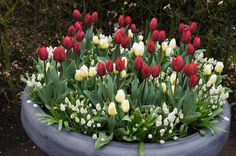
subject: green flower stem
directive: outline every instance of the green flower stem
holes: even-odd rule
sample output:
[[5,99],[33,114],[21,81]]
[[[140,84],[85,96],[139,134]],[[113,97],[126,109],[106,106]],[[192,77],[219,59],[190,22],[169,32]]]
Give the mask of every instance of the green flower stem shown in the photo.
[[175,96],[177,83],[178,75],[179,71],[178,73],[177,71],[176,76],[176,77],[174,89],[174,94]]
[[47,80],[46,69],[46,61],[42,61],[44,62],[44,71],[45,81],[47,84]]

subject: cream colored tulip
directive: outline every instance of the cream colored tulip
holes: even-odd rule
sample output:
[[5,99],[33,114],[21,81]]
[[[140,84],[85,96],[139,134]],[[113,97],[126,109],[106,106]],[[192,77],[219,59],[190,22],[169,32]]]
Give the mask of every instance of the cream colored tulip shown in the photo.
[[170,81],[172,85],[175,83],[176,79],[176,73],[174,71],[170,77]]
[[125,112],[125,113],[129,111],[130,107],[129,101],[128,100],[124,100],[121,104],[121,109],[122,107],[123,112]]
[[82,81],[83,79],[83,77],[81,73],[81,70],[76,70],[75,76],[75,80],[78,81]]
[[125,94],[123,90],[121,88],[119,91],[118,89],[116,96],[115,95],[115,100],[120,103],[122,103],[125,99]]
[[114,102],[111,102],[108,107],[108,114],[112,116],[117,115],[117,112],[116,107]]
[[212,74],[207,83],[208,86],[211,85],[215,84],[217,79],[217,75],[213,74],[213,76]]
[[224,66],[223,62],[217,62],[215,67],[215,71],[218,73],[222,73]]
[[172,56],[173,50],[173,49],[169,47],[168,47],[165,52],[165,53],[168,58],[171,54]]
[[167,88],[166,83],[161,83],[162,89],[164,94],[165,92],[166,94]]
[[88,68],[86,65],[83,65],[80,69],[82,77],[88,77],[89,73]]
[[133,38],[133,34],[130,28],[128,31],[128,36],[129,38]]
[[93,38],[92,43],[96,45],[99,44],[99,40],[98,36],[93,36]]
[[103,38],[105,39],[100,39],[99,44],[102,49],[108,49],[109,47],[109,43],[107,38]]
[[176,47],[176,41],[174,37],[173,40],[172,38],[169,44],[169,47],[173,49],[177,48]]
[[113,72],[114,74],[118,74],[119,73],[116,69],[116,66],[114,62],[113,64]]
[[207,66],[206,64],[203,70],[205,75],[211,75],[212,71],[212,65],[211,64],[207,64]]
[[127,66],[127,58],[126,57],[122,57],[122,60],[126,61],[125,62],[125,69]]
[[162,51],[166,51],[166,50],[168,47],[167,42],[162,42],[161,47],[162,47]]
[[127,70],[122,70],[121,75],[122,78],[125,78],[127,74],[126,71]]
[[90,67],[89,70],[89,77],[94,77],[97,73],[96,68],[94,67]]
[[143,41],[143,36],[141,35],[139,35],[138,38],[139,41]]

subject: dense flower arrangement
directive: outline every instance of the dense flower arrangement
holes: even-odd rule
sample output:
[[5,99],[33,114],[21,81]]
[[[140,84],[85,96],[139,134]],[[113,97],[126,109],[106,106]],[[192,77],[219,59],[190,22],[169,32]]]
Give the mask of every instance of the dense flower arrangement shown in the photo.
[[68,130],[76,131],[90,136],[96,140],[95,148],[99,148],[113,140],[132,142],[156,142],[162,144],[169,140],[175,140],[197,131],[204,135],[207,127],[214,134],[214,126],[216,117],[219,117],[225,101],[228,97],[229,89],[221,86],[222,72],[224,66],[222,62],[218,62],[212,58],[204,58],[204,49],[199,49],[200,45],[200,37],[195,34],[197,30],[197,23],[193,22],[189,25],[179,24],[178,32],[180,37],[180,41],[178,47],[175,38],[167,39],[165,30],[157,30],[158,22],[158,18],[153,18],[150,23],[149,32],[147,37],[142,36],[129,16],[119,16],[118,23],[113,36],[106,36],[98,33],[94,35],[93,30],[95,24],[98,19],[98,13],[86,14],[82,20],[82,16],[78,10],[74,10],[73,14],[75,21],[68,29],[68,35],[63,38],[63,46],[55,47],[46,47],[42,45],[37,50],[40,59],[36,63],[37,73],[22,78],[27,84],[33,102],[35,107],[40,106],[47,114],[41,114],[42,122],[46,122],[49,125],[58,124],[58,129],[64,128]]

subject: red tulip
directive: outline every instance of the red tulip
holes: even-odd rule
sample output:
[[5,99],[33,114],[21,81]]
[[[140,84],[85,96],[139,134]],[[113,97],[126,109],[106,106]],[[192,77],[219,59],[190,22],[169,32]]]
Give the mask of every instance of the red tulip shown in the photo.
[[48,59],[48,53],[46,47],[42,46],[40,46],[37,51],[38,51],[39,58],[44,61]]
[[160,31],[159,33],[158,40],[160,44],[162,42],[165,41],[166,37],[165,31]]
[[178,27],[178,32],[181,33],[184,31],[185,27],[183,23],[180,23]]
[[189,25],[185,27],[184,30],[185,32],[190,31],[191,33],[191,29]]
[[200,46],[201,40],[200,42],[200,37],[196,36],[194,39],[193,44],[195,48],[199,48]]
[[141,71],[141,70],[143,66],[143,61],[141,56],[137,56],[134,62],[134,69],[137,71]]
[[76,36],[77,41],[81,42],[84,38],[84,33],[81,29],[80,32],[79,30]]
[[151,54],[155,52],[155,45],[153,41],[151,40],[149,40],[147,44],[147,51]]
[[133,24],[132,23],[131,28],[132,33],[136,33],[137,29],[135,24]]
[[150,23],[150,31],[152,31],[156,30],[158,21],[157,18],[152,18],[151,22]]
[[81,17],[81,14],[79,10],[75,9],[73,12],[74,19],[77,20]]
[[76,30],[77,31],[82,30],[81,22],[76,21],[74,24],[74,26]]
[[131,25],[132,21],[131,17],[130,16],[126,16],[125,19],[125,23],[126,27],[127,25]]
[[117,71],[121,72],[124,68],[125,66],[125,60],[121,59],[123,58],[118,58],[116,62],[116,65],[115,66]]
[[123,38],[124,34],[125,36],[124,29],[124,28],[120,28],[122,29],[119,29],[119,32]]
[[84,21],[85,25],[90,26],[92,23],[92,19],[91,15],[87,13],[84,18]]
[[146,64],[145,64],[142,69],[142,75],[146,78],[148,78],[151,74],[151,69],[153,68],[150,67]]
[[54,51],[53,55],[53,59],[58,62],[63,62],[66,58],[66,54],[63,48],[59,47],[57,47]]
[[75,35],[76,31],[75,27],[72,25],[68,27],[68,35],[72,37]]
[[189,78],[189,86],[190,88],[194,88],[198,83],[199,79],[197,75],[195,73],[193,76],[192,74]]
[[195,52],[195,49],[193,45],[194,44],[188,43],[187,50],[187,54],[191,55],[192,54]]
[[69,49],[71,49],[73,47],[74,43],[74,39],[71,37],[66,36],[65,38],[64,36],[63,43],[64,48]]
[[120,31],[116,32],[113,39],[115,40],[113,41],[117,44],[120,44],[121,42],[121,40],[122,36],[120,32],[118,32]]
[[91,18],[93,23],[97,22],[98,18],[98,13],[97,12],[93,12]]
[[105,64],[105,65],[107,72],[113,72],[113,64],[112,60],[107,60]]
[[122,27],[125,25],[125,20],[124,15],[120,15],[118,21],[119,26]]
[[152,39],[154,42],[158,41],[159,35],[159,31],[158,30],[154,30],[152,34]]
[[79,54],[80,52],[81,46],[80,42],[78,42],[74,44],[74,51]]
[[155,78],[159,76],[160,74],[160,65],[159,64],[155,65],[152,69],[152,74],[153,78]]
[[103,63],[99,62],[97,66],[97,72],[99,76],[104,76],[106,74],[105,65]]
[[197,28],[198,27],[196,22],[192,22],[190,26],[190,29],[191,33],[192,33],[196,32]]
[[173,58],[172,61],[172,69],[177,72],[180,72],[183,68],[185,63],[181,55],[177,55],[179,56],[176,56],[176,58]]
[[182,34],[181,38],[181,42],[185,43],[185,44],[190,42],[191,40],[191,32],[189,31],[184,31]]
[[193,63],[186,65],[183,70],[183,74],[184,73],[188,76],[194,75],[197,74],[197,64]]
[[130,43],[130,40],[128,36],[123,36],[121,39],[121,46],[124,48],[128,48]]

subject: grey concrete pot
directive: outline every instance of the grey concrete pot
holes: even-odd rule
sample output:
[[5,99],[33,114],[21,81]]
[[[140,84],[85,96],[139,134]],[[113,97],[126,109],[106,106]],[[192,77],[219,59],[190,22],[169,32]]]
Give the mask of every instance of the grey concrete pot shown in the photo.
[[[22,97],[21,119],[24,128],[26,132],[33,142],[50,155],[55,156],[122,156],[137,156],[139,155],[137,143],[129,143],[119,142],[113,141],[99,150],[95,150],[95,141],[91,137],[87,136],[74,132],[64,131],[58,131],[57,126],[49,126],[39,121],[39,117],[34,114],[39,113],[44,113],[42,109],[38,107],[36,108],[33,107],[33,103],[27,103],[27,100],[30,100],[29,94],[25,91]],[[220,131],[216,131],[215,135],[207,134],[204,138],[197,133],[175,141],[170,141],[162,145],[157,143],[145,143],[145,156],[188,156],[214,156],[218,154],[223,148],[228,138],[230,122],[224,120],[220,120],[216,126],[226,130],[226,132]],[[224,111],[222,115],[228,117],[230,120],[230,108],[227,101],[224,107]]]

